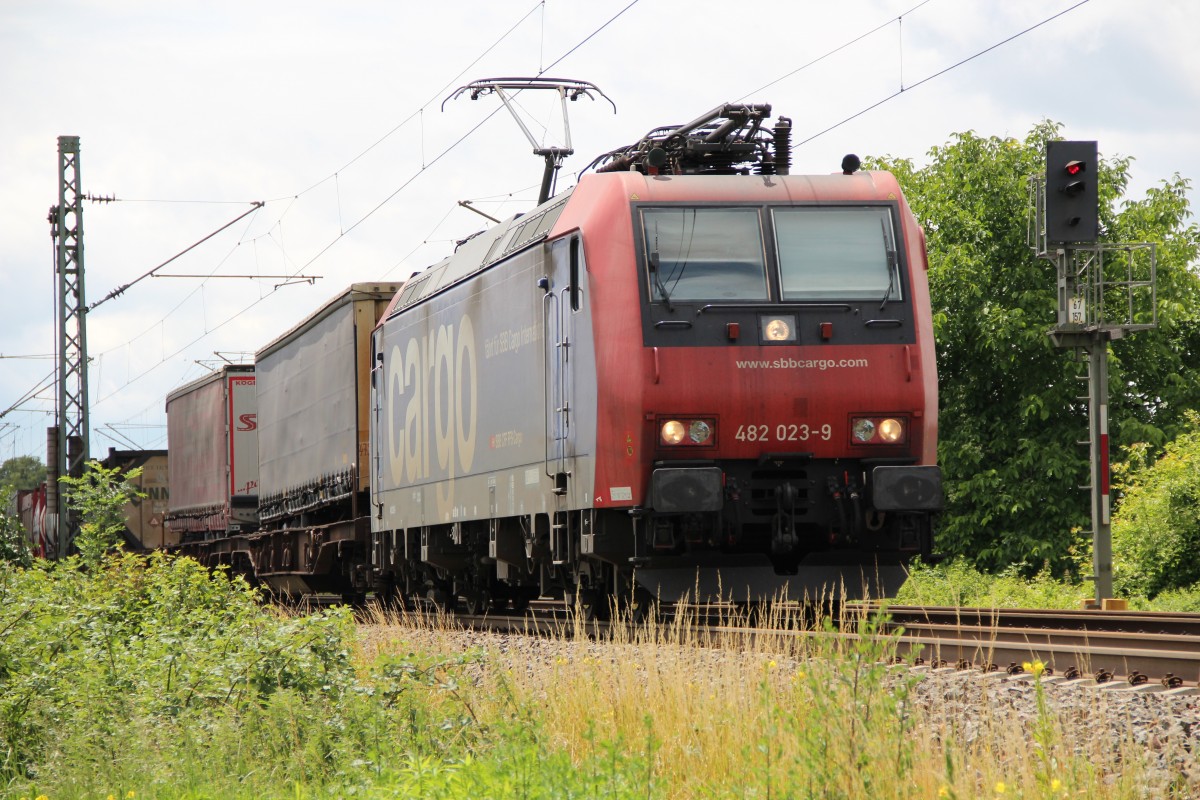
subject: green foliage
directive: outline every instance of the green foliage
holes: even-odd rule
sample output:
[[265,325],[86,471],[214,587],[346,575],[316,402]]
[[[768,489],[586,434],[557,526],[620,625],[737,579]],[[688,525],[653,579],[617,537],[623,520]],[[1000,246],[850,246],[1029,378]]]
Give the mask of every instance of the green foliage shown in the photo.
[[1200,582],[1189,586],[1165,591],[1157,595],[1153,600],[1152,606],[1154,610],[1165,612],[1190,613],[1200,613]]
[[[939,460],[944,474],[947,506],[938,533],[938,549],[991,571],[1013,564],[1049,564],[1056,573],[1073,566],[1073,550],[1086,543],[1081,532],[1090,529],[1088,495],[1075,488],[1087,483],[1087,451],[1076,444],[1087,436],[1086,405],[1079,402],[1085,365],[1053,346],[1046,334],[1057,318],[1056,276],[1051,262],[1035,258],[1026,242],[1028,177],[1044,170],[1044,143],[1059,136],[1059,126],[1045,122],[1034,127],[1023,141],[963,133],[929,152],[929,165],[919,168],[910,160],[885,158],[871,165],[894,171],[928,237],[930,287],[939,362],[940,418]],[[1121,200],[1129,179],[1129,158],[1112,158],[1100,168],[1101,218],[1105,241],[1157,241],[1159,327],[1113,343],[1110,359],[1110,428],[1116,445],[1148,440],[1157,448],[1179,433],[1185,408],[1200,406],[1200,282],[1191,267],[1200,252],[1200,230],[1190,223],[1185,181],[1177,176],[1136,201]]]
[[26,490],[34,488],[47,479],[47,468],[40,460],[32,456],[18,456],[7,460],[0,464],[0,487],[5,487],[5,495],[10,494],[12,490]]
[[[1056,578],[1044,569],[1026,578],[1019,567],[1012,567],[998,574],[987,574],[970,565],[966,560],[957,560],[932,566],[919,563],[911,564],[909,579],[897,594],[894,602],[901,604],[993,608],[1079,609],[1083,600],[1093,598],[1094,592],[1092,585],[1070,577]],[[1200,581],[1191,585],[1149,596],[1133,587],[1119,587],[1118,594],[1127,600],[1131,609],[1171,612],[1200,612]]]
[[934,566],[917,563],[910,565],[910,577],[895,597],[895,602],[902,604],[992,608],[1079,608],[1082,598],[1092,596],[1091,586],[1068,578],[1056,578],[1044,569],[1026,578],[1020,566],[1011,567],[998,574],[985,574],[963,558]]
[[1132,470],[1121,475],[1124,497],[1113,519],[1114,584],[1120,593],[1155,597],[1165,591],[1180,589],[1200,583],[1200,415],[1193,412],[1188,415],[1190,428],[1167,445],[1163,456],[1151,465],[1138,467],[1136,458]]
[[259,605],[257,594],[241,581],[208,571],[189,559],[121,554],[105,558],[86,573],[67,562],[26,570],[0,567],[0,731],[0,775],[8,780],[60,776],[53,771],[69,764],[72,780],[84,780],[93,772],[110,775],[151,746],[186,729],[201,735],[241,712],[271,713],[285,699],[331,726],[334,718],[319,706],[349,692],[354,683],[346,641],[352,627],[348,614],[340,611],[293,620],[279,619]]
[[[770,754],[773,740],[796,742],[795,750],[779,752],[775,777],[769,764],[765,772],[767,798],[777,786],[786,797],[790,786],[805,785],[808,791],[802,796],[847,800],[877,796],[885,786],[911,786],[915,765],[914,718],[911,693],[918,680],[914,674],[893,674],[889,666],[895,655],[896,636],[882,634],[883,617],[875,615],[857,621],[855,642],[832,645],[831,651],[807,661],[782,702],[776,704],[759,748]],[[828,618],[822,622],[823,633],[832,637],[839,632]],[[756,786],[746,786],[742,796],[759,796]]]
[[119,467],[105,468],[99,461],[87,461],[84,473],[81,477],[64,476],[59,479],[67,493],[67,505],[80,515],[80,529],[74,541],[84,564],[91,566],[98,564],[103,554],[120,544],[126,525],[124,509],[131,499],[145,497],[130,481],[140,476],[142,469],[138,467],[122,475]]
[[4,513],[0,513],[0,562],[6,562],[10,564],[27,567],[33,564],[33,555],[26,532],[18,518]]

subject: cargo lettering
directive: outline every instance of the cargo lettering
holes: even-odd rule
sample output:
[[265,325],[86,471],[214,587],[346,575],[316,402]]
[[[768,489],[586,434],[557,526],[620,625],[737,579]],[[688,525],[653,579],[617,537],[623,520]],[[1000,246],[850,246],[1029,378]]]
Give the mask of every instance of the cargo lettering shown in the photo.
[[[398,344],[391,348],[387,372],[388,449],[390,474],[396,486],[437,477],[450,481],[445,489],[438,492],[439,509],[449,508],[453,500],[453,481],[456,475],[469,472],[473,464],[476,440],[478,401],[477,364],[475,333],[470,317],[464,315],[457,325],[443,325],[422,337],[413,337],[402,347]],[[436,468],[430,469],[435,458]]]

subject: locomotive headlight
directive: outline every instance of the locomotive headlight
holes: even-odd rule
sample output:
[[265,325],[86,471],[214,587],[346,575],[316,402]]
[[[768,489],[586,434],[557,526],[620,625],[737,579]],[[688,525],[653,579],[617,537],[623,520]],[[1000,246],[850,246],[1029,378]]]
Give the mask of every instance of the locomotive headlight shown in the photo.
[[665,446],[702,447],[711,447],[715,445],[716,435],[716,419],[712,417],[702,418],[685,417],[659,421],[659,430],[660,444]]
[[899,416],[893,417],[852,417],[850,427],[852,440],[852,444],[891,445],[904,444],[907,440],[907,418]]
[[761,341],[773,343],[796,342],[796,324],[794,315],[770,315],[760,317]]
[[885,418],[879,423],[878,432],[879,438],[886,443],[896,443],[902,440],[904,435],[903,423],[899,420],[894,418]]
[[692,442],[699,444],[703,444],[711,438],[712,434],[712,428],[708,423],[703,420],[694,420],[688,427],[688,435]]
[[855,440],[864,443],[871,441],[875,437],[876,426],[875,422],[870,419],[860,418],[853,421],[852,428],[852,433]]
[[669,445],[677,445],[681,443],[687,434],[687,429],[682,422],[675,420],[668,420],[661,425],[660,434],[662,442]]

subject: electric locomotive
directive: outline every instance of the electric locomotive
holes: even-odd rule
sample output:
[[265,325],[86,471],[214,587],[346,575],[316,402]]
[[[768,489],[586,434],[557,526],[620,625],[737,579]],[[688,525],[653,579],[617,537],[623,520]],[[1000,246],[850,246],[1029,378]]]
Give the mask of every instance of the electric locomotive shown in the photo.
[[392,301],[374,333],[371,378],[371,568],[378,588],[476,610],[558,594],[589,609],[603,609],[611,596],[748,600],[890,593],[902,580],[905,559],[932,550],[931,518],[941,505],[941,478],[936,462],[937,392],[924,237],[892,174],[860,171],[849,156],[840,175],[790,175],[789,120],[768,127],[769,106],[725,105],[685,125],[661,128],[598,159],[573,188],[462,243],[452,256],[412,277]]

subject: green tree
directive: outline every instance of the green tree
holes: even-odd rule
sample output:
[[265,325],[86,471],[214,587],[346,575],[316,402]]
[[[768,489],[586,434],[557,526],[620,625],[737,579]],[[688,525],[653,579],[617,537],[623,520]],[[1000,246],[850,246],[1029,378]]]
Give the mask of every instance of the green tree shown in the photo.
[[0,464],[0,487],[7,487],[11,490],[23,489],[31,489],[45,481],[47,474],[46,466],[38,459],[32,456],[18,456],[7,460]]
[[[929,164],[919,168],[909,159],[883,158],[870,165],[894,171],[928,236],[929,276],[937,344],[941,410],[939,459],[945,476],[947,506],[938,533],[938,548],[989,570],[1022,563],[1031,572],[1048,563],[1055,572],[1071,567],[1090,546],[1089,494],[1076,488],[1087,483],[1086,417],[1084,365],[1072,351],[1055,349],[1047,334],[1057,313],[1055,266],[1034,256],[1027,243],[1028,177],[1043,171],[1045,142],[1060,137],[1059,125],[1043,121],[1022,140],[961,133],[929,153]],[[1200,281],[1191,267],[1200,251],[1200,231],[1188,221],[1187,182],[1177,176],[1135,201],[1122,199],[1129,182],[1130,158],[1104,159],[1099,170],[1102,238],[1109,242],[1157,241],[1159,328],[1113,343],[1110,359],[1110,427],[1114,445],[1146,441],[1158,448],[1182,430],[1184,409],[1200,405]]]
[[67,505],[80,514],[80,529],[75,539],[75,545],[83,562],[88,565],[97,565],[106,552],[118,545],[126,525],[124,509],[133,497],[146,497],[131,482],[143,472],[140,466],[122,475],[119,467],[105,468],[98,460],[87,461],[84,474],[78,478],[67,476],[60,478],[67,492]]

